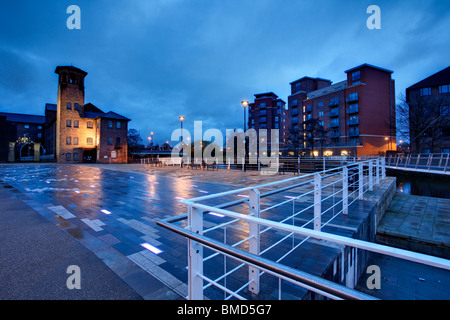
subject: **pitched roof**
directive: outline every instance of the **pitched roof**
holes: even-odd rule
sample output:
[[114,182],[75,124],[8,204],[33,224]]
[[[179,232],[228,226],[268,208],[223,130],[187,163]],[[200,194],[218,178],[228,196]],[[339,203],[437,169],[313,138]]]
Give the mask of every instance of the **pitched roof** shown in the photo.
[[347,70],[344,72],[346,73],[350,72],[354,70],[359,69],[363,67],[367,67],[383,71],[390,73],[393,73],[393,71],[373,65],[365,63],[360,65]]
[[131,120],[127,118],[114,112],[110,111],[111,112],[106,113],[99,117],[103,118],[116,119],[121,120],[125,120],[129,121]]
[[10,113],[0,112],[0,116],[5,116],[7,121],[14,122],[24,123],[43,124],[45,123],[45,116],[33,115],[26,114]]
[[428,77],[409,87],[406,89],[415,89],[427,87],[443,85],[448,84],[450,84],[450,66]]

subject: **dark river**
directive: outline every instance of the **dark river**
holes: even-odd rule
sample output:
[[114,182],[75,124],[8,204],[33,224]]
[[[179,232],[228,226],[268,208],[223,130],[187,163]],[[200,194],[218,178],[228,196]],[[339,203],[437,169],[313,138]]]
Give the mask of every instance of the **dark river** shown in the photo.
[[450,199],[450,176],[445,176],[433,174],[421,174],[403,173],[394,170],[390,170],[386,173],[390,176],[397,176],[397,192],[406,194],[424,196],[443,198]]

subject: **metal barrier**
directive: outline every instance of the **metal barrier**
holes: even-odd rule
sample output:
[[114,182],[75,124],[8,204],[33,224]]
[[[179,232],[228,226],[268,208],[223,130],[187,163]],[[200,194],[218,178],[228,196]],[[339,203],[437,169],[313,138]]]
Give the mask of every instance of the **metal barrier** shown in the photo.
[[[246,299],[251,294],[260,294],[261,278],[264,274],[279,278],[279,298],[281,298],[281,281],[285,281],[332,299],[370,299],[371,297],[334,282],[295,269],[280,263],[311,239],[322,240],[353,248],[375,252],[450,270],[450,264],[448,260],[324,232],[323,228],[327,226],[331,227],[333,219],[341,215],[348,215],[350,206],[357,201],[364,199],[365,193],[372,190],[386,175],[384,158],[377,158],[323,171],[256,186],[180,201],[188,206],[188,213],[183,215],[158,221],[159,225],[188,238],[188,299],[204,299],[204,291],[212,286],[223,292],[225,299]],[[223,270],[217,270],[219,256],[222,258]],[[203,267],[206,262],[213,264],[207,270]],[[270,250],[272,259],[265,257]],[[226,284],[233,281],[234,287]],[[242,271],[248,265],[248,272]]]
[[416,155],[398,155],[386,157],[386,166],[389,168],[410,171],[433,173],[446,174],[446,175],[450,174],[449,166],[450,154],[420,154]]

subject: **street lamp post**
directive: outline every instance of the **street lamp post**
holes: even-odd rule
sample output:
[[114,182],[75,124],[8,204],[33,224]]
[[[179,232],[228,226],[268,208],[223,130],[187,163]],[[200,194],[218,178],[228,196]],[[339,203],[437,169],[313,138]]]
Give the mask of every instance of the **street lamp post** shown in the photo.
[[151,135],[151,148],[153,147],[154,139],[153,141],[153,136],[154,132],[152,130]]
[[246,109],[249,104],[249,102],[245,100],[241,102],[241,103],[244,109],[244,124],[243,128],[244,134],[244,162],[243,167],[245,172],[246,169],[245,166],[247,150],[246,152],[246,134],[245,136],[246,128]]
[[[183,143],[183,122],[185,118],[184,116],[180,116],[179,118],[180,122],[181,132],[181,149],[184,154]],[[183,161],[181,161],[181,167],[183,167]]]

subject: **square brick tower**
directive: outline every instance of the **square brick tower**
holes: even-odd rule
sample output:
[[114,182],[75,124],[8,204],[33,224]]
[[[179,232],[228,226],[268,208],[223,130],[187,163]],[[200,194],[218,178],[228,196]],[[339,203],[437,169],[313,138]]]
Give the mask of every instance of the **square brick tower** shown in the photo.
[[72,132],[75,119],[81,119],[84,115],[84,106],[85,102],[84,79],[88,73],[73,66],[58,66],[55,71],[59,76],[57,100],[56,138],[56,158],[57,162],[63,162],[66,154],[71,152],[72,146],[67,144],[67,137],[70,137]]

